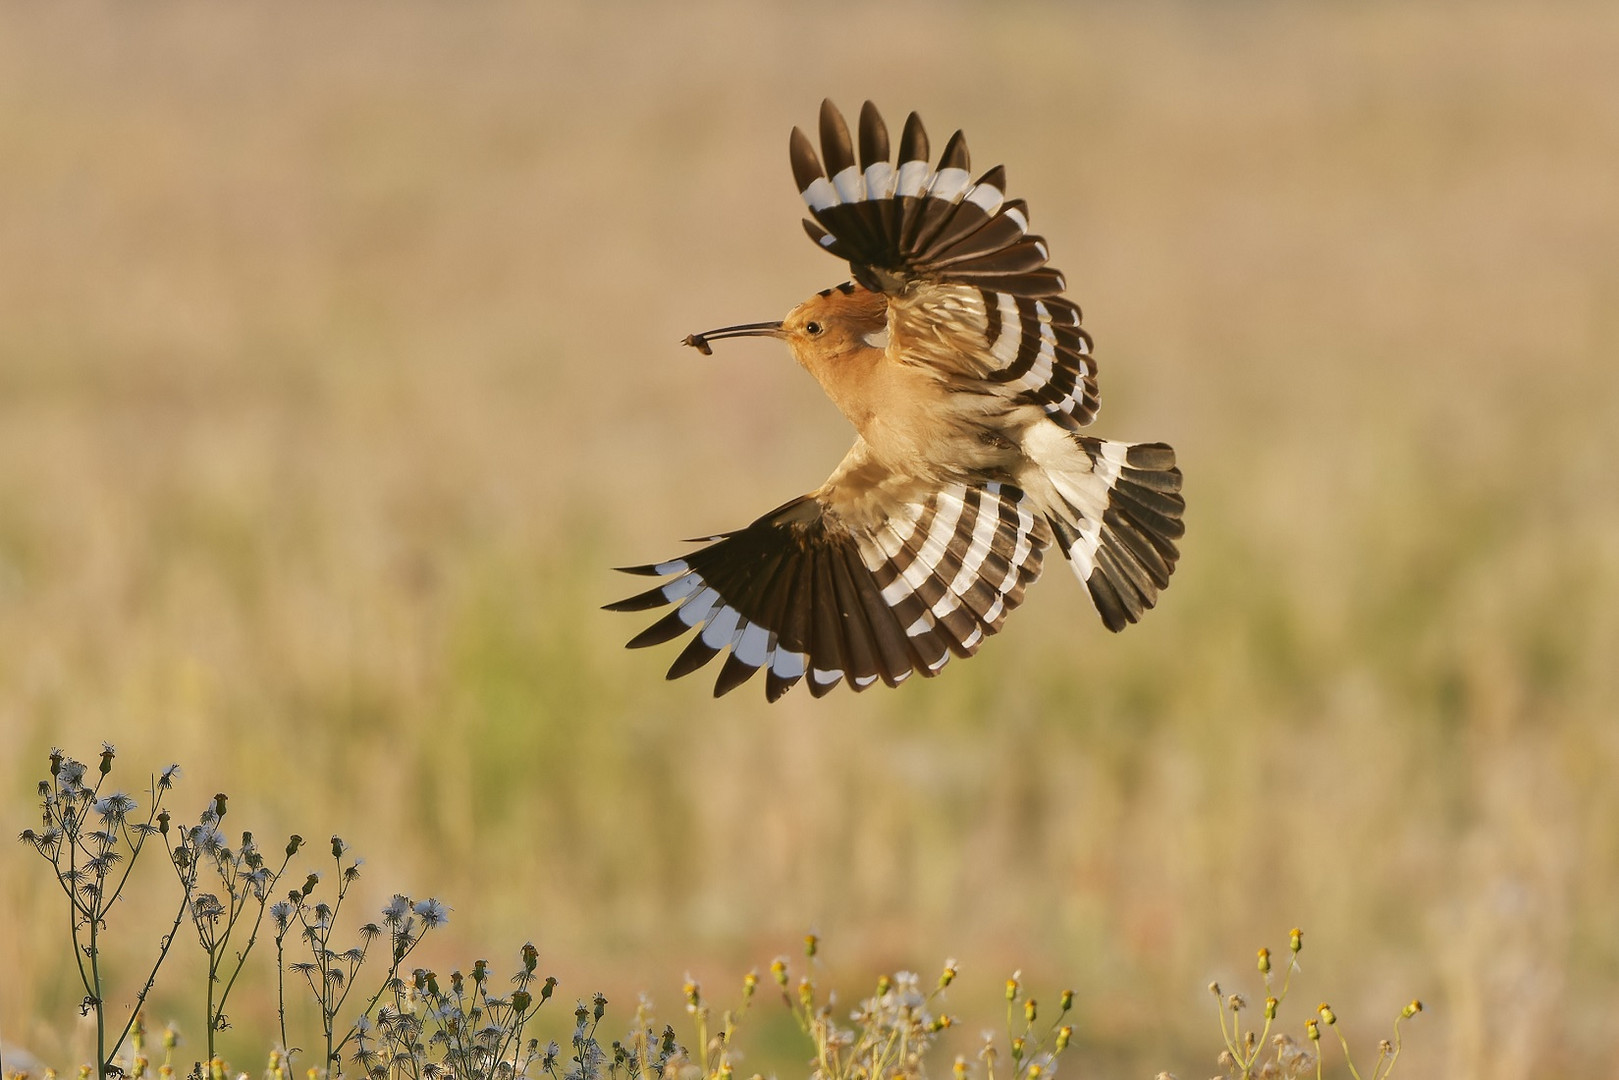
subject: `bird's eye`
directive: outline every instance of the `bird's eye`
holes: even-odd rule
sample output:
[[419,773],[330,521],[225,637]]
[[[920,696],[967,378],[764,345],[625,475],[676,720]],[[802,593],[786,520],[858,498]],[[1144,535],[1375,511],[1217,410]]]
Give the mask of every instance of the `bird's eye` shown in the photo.
[[805,331],[812,336],[818,336],[823,332],[824,328],[821,323],[814,321],[810,321],[805,324]]

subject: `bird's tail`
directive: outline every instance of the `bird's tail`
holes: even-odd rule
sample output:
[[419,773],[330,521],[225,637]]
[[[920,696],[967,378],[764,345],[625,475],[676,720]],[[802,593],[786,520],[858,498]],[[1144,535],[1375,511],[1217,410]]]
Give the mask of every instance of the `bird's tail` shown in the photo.
[[1175,541],[1184,534],[1181,477],[1172,447],[1162,443],[1128,443],[1108,441],[1063,431],[1034,455],[1059,498],[1047,514],[1057,545],[1086,587],[1106,626],[1115,632],[1138,620],[1167,585],[1179,555]]

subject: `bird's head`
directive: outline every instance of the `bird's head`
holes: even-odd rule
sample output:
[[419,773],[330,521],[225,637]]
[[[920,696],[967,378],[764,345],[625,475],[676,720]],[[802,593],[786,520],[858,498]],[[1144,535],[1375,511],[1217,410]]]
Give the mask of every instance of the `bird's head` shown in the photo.
[[800,363],[812,370],[863,350],[886,348],[887,304],[885,295],[847,284],[822,291],[796,307],[781,321],[738,325],[689,336],[683,341],[706,355],[711,352],[709,344],[714,339],[745,336],[767,336],[779,338],[787,343]]

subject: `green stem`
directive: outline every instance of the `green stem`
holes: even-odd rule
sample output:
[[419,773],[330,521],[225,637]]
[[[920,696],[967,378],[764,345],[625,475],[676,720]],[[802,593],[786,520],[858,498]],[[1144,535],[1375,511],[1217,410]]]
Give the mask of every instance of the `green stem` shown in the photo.
[[105,1008],[102,999],[102,983],[99,966],[98,932],[99,918],[93,915],[90,925],[90,964],[92,977],[94,982],[93,1003],[96,1017],[97,1035],[97,1056],[96,1067],[98,1080],[105,1080],[106,1072],[106,1043]]

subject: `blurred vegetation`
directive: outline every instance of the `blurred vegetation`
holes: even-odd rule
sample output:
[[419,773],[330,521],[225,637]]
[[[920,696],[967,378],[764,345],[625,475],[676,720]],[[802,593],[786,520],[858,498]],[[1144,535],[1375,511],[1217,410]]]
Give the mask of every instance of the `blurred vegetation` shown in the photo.
[[[117,742],[125,761],[183,762],[182,818],[223,788],[259,808],[262,836],[339,831],[371,860],[363,889],[445,897],[459,915],[427,949],[502,955],[528,937],[566,987],[674,1000],[681,973],[723,981],[812,927],[835,939],[850,972],[928,967],[940,956],[1077,989],[1071,1068],[1128,1075],[1207,1070],[1203,989],[1249,941],[1303,922],[1344,1014],[1388,1016],[1415,992],[1431,1006],[1402,1066],[1415,1075],[1601,1074],[1619,1046],[1619,786],[1619,496],[1619,12],[1524,2],[1471,4],[888,5],[854,31],[821,9],[712,4],[125,7],[79,3],[0,7],[0,804],[20,831],[49,746]],[[1117,638],[1102,631],[1079,587],[1057,571],[978,658],[898,691],[764,705],[755,686],[713,703],[703,682],[663,683],[663,658],[620,649],[635,625],[596,609],[626,588],[607,568],[674,554],[678,539],[738,525],[824,478],[850,434],[811,382],[768,342],[697,358],[678,339],[707,326],[774,317],[844,272],[802,238],[784,149],[825,95],[965,130],[981,168],[1003,160],[1085,311],[1102,363],[1101,435],[1173,441],[1186,471],[1189,530],[1175,583],[1150,619]],[[0,1037],[54,1061],[84,1056],[75,982],[63,969],[50,886],[13,844],[0,851]],[[222,1042],[236,1061],[258,1054],[275,1018],[239,1012]]]

